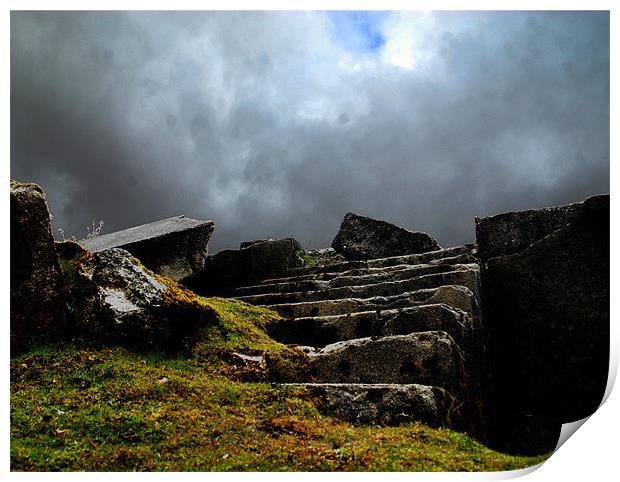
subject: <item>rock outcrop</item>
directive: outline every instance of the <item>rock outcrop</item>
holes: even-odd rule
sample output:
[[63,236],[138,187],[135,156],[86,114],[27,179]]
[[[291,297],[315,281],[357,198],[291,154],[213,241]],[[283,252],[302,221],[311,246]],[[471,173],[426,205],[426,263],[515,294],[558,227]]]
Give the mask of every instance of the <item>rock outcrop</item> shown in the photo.
[[214,228],[214,221],[198,221],[181,215],[166,219],[107,234],[99,235],[78,242],[86,249],[92,252],[97,252],[112,248],[122,248],[129,252],[136,257],[148,268],[157,273],[177,281],[190,276],[202,270],[207,256],[207,245]]
[[[549,234],[546,229],[539,229],[540,239],[532,239],[533,232],[527,234],[530,245],[517,253],[489,258],[481,274],[484,293],[484,314],[490,334],[488,344],[494,369],[496,421],[501,448],[508,451],[533,452],[554,448],[557,438],[550,437],[549,432],[558,434],[561,424],[581,419],[592,414],[600,404],[606,387],[609,363],[609,277],[610,273],[609,256],[609,196],[596,196],[582,203],[553,211],[548,209],[539,214],[544,226],[558,228]],[[525,223],[517,212],[506,215],[505,220],[514,220],[515,227],[506,222],[503,231],[519,233],[524,225],[529,227],[538,215],[528,211]],[[506,438],[507,433],[519,434],[514,439]],[[550,213],[554,213],[554,223],[549,222]]]
[[347,213],[332,244],[332,248],[346,258],[352,260],[358,260],[382,258],[409,254],[422,253],[436,250],[440,248],[436,241],[426,233],[410,231],[386,222],[369,218],[351,213]]
[[206,259],[204,269],[195,275],[183,281],[183,283],[197,293],[225,295],[230,293],[236,287],[254,283],[266,278],[282,276],[286,274],[289,269],[302,266],[304,262],[300,255],[304,251],[301,245],[293,238],[286,238],[276,240],[258,241],[242,243],[243,248],[236,250],[224,250]]
[[57,330],[62,330],[64,321],[63,314],[65,291],[55,251],[46,197],[42,189],[34,184],[23,184],[11,180],[10,205],[10,253],[11,259],[10,282],[10,328],[11,354],[15,355],[41,342],[49,339]]
[[214,321],[215,315],[211,308],[201,305],[198,299],[190,292],[185,290],[173,281],[156,275],[145,268],[128,252],[119,248],[114,248],[95,253],[91,253],[79,248],[75,243],[59,243],[59,251],[66,276],[71,279],[71,293],[72,309],[75,313],[74,335],[94,346],[121,345],[140,350],[155,349],[170,351],[181,350],[198,328]]
[[581,203],[574,203],[569,205],[522,211],[504,213],[488,217],[475,219],[476,242],[478,247],[478,256],[484,261],[493,257],[513,254],[521,251],[537,241],[575,220],[581,210]]

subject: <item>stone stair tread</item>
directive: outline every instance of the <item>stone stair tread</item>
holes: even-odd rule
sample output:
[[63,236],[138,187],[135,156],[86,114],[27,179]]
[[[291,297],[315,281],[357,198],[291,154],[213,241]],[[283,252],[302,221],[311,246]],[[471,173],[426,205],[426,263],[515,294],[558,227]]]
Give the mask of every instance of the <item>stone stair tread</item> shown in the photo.
[[295,268],[289,270],[290,275],[329,272],[345,271],[349,269],[364,268],[377,268],[405,264],[411,265],[428,263],[431,261],[438,259],[457,256],[461,254],[476,254],[477,250],[475,244],[466,244],[466,245],[450,247],[424,253],[373,259],[361,261],[347,261],[319,266]]
[[460,391],[459,381],[463,375],[462,353],[450,335],[441,331],[428,331],[428,332],[380,337],[361,338],[330,344],[309,357],[310,373],[314,382],[423,384],[441,387],[454,395]]
[[441,303],[436,304],[424,304],[413,307],[383,310],[364,311],[335,315],[278,320],[268,326],[268,331],[271,336],[283,343],[305,345],[318,347],[342,341],[375,336],[404,335],[417,332],[430,331],[445,331],[463,348],[466,338],[473,332],[472,316],[460,310]]
[[369,311],[402,308],[422,304],[443,303],[473,314],[477,313],[477,304],[473,294],[468,288],[458,285],[445,285],[440,287],[406,292],[390,296],[379,296],[367,298],[348,298],[299,302],[267,305],[262,305],[277,312],[282,316],[288,318],[294,318],[343,314],[361,311]]
[[[370,274],[394,272],[421,266],[434,266],[439,263],[432,262],[421,264],[400,264],[392,266],[381,267],[361,268],[356,268],[344,271],[329,272],[311,273],[284,277],[261,280],[260,285],[265,285],[289,282],[311,280],[326,281],[345,276],[357,276]],[[471,264],[469,263],[454,263],[457,264]]]
[[268,305],[306,301],[315,301],[327,299],[356,298],[369,298],[377,296],[387,296],[428,288],[436,288],[443,285],[462,285],[470,289],[476,296],[479,292],[479,265],[469,264],[471,265],[460,265],[458,270],[422,275],[411,279],[399,281],[387,281],[365,285],[348,286],[318,290],[281,293],[269,293],[253,295],[238,296],[234,298],[253,304]]
[[424,423],[432,427],[437,427],[443,425],[449,405],[449,398],[444,391],[436,387],[418,384],[390,384],[382,383],[378,384],[358,383],[298,383],[284,385],[307,388],[312,394],[320,399],[319,410],[356,425],[369,424],[396,425],[416,421]]
[[326,289],[345,286],[356,286],[380,283],[386,281],[396,281],[409,279],[427,274],[431,274],[457,270],[466,265],[422,264],[424,265],[406,265],[402,268],[397,270],[386,270],[382,268],[372,273],[352,274],[345,272],[328,279],[307,279],[281,282],[263,283],[257,285],[242,287],[235,290],[235,295],[248,295],[281,292],[293,292]]

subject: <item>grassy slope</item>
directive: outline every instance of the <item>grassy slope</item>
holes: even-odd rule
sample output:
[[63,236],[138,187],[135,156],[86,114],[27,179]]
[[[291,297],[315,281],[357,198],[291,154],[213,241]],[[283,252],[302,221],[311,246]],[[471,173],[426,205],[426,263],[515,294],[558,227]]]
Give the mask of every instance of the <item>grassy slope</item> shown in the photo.
[[177,358],[132,353],[120,348],[92,350],[76,347],[48,347],[11,360],[11,470],[75,470],[98,471],[146,470],[275,471],[375,470],[386,471],[467,471],[516,469],[539,463],[545,457],[531,458],[512,457],[489,450],[464,435],[444,429],[434,430],[418,423],[397,427],[355,427],[320,414],[304,390],[266,383],[243,382],[256,370],[226,361],[228,352],[283,351],[285,347],[269,340],[260,329],[274,314],[239,302],[214,298],[202,300],[219,313],[221,325],[205,329],[193,353]]

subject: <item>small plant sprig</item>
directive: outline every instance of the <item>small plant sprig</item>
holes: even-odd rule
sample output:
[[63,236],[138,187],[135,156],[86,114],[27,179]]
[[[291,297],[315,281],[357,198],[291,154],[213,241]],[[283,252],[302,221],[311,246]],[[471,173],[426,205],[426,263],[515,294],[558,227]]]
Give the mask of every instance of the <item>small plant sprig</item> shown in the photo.
[[87,234],[86,239],[90,239],[99,236],[103,227],[104,223],[101,219],[98,224],[99,225],[95,225],[95,223],[93,219],[91,226],[91,227],[86,226]]
[[62,228],[58,228],[57,230],[60,234],[63,242],[66,241],[72,241],[76,242],[77,240],[75,236],[67,237],[66,236],[64,231]]

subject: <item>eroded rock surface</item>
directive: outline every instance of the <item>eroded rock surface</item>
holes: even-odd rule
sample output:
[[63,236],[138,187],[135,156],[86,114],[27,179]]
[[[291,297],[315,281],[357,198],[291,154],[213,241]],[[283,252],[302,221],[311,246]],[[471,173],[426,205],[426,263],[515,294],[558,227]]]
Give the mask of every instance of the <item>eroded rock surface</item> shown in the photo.
[[251,284],[266,278],[282,276],[286,274],[289,269],[302,266],[303,261],[299,254],[304,251],[301,245],[293,238],[286,238],[276,240],[260,241],[252,243],[239,250],[224,250],[206,259],[204,269],[196,275],[183,282],[198,294],[227,294],[236,287]]
[[85,251],[76,253],[65,262],[73,272],[73,296],[74,310],[78,313],[75,329],[77,336],[94,345],[119,344],[133,348],[174,350],[179,349],[199,326],[213,321],[214,317],[212,310],[188,300],[174,283],[157,277],[150,273],[128,252],[119,248],[114,248],[91,254]]
[[428,252],[440,249],[436,241],[426,233],[410,231],[386,222],[369,218],[351,213],[347,213],[332,244],[333,249],[348,259],[358,260],[378,258]]
[[45,194],[39,186],[32,184],[22,184],[12,180],[10,195],[10,226],[11,230],[10,243],[11,254],[10,287],[10,326],[11,354],[15,355],[47,339],[63,327],[63,313],[65,294],[64,285],[56,256],[50,221],[50,217]]
[[486,260],[494,257],[513,254],[521,251],[537,241],[575,220],[581,208],[581,203],[540,209],[510,212],[488,217],[475,219],[476,240],[478,247],[478,254],[482,260]]
[[414,421],[419,421],[433,427],[438,427],[444,423],[446,409],[449,404],[449,398],[444,391],[428,386],[413,384],[361,384],[314,383],[310,384],[297,384],[307,388],[316,396],[320,398],[320,409],[325,412],[354,424],[366,424],[397,425]]
[[[506,433],[537,434],[536,429],[522,430],[534,421],[539,426],[567,423],[591,415],[600,404],[606,387],[609,363],[609,277],[610,273],[609,256],[609,196],[598,196],[586,200],[574,220],[516,254],[496,257],[488,260],[483,271],[484,316],[490,331],[489,345],[496,370],[496,382],[498,422]],[[527,450],[527,447],[512,446],[508,449]]]
[[446,332],[426,332],[376,338],[364,338],[341,342],[326,346],[310,359],[311,368],[316,381],[338,383],[374,383],[419,384],[439,386],[454,394],[459,392],[459,373],[460,369],[458,347],[452,338]]

